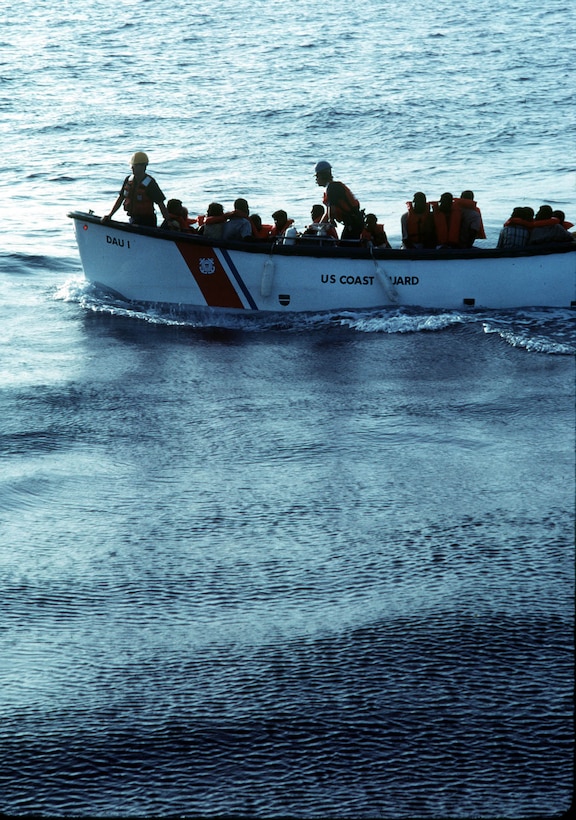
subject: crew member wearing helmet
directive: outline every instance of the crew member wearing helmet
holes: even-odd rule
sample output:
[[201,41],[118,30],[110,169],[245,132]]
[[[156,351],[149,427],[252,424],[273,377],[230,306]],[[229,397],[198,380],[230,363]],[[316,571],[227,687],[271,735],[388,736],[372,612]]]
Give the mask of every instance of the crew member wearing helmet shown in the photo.
[[158,205],[164,219],[169,219],[169,214],[164,202],[165,196],[154,179],[146,173],[148,162],[148,155],[141,151],[136,151],[129,162],[132,168],[132,174],[126,177],[117,199],[109,213],[102,218],[102,222],[108,222],[119,208],[123,206],[129,217],[132,224],[154,227],[158,224],[154,206]]
[[326,161],[319,161],[315,167],[316,182],[320,186],[325,187],[323,202],[326,207],[326,213],[322,221],[343,223],[344,227],[341,236],[342,240],[359,239],[364,226],[364,215],[360,208],[360,204],[350,189],[343,182],[333,180],[331,164]]

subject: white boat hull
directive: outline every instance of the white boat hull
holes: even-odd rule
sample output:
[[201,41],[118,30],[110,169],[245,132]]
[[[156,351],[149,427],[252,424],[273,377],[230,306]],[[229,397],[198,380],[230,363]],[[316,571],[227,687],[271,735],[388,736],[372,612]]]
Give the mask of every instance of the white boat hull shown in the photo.
[[530,306],[569,307],[576,306],[576,244],[529,251],[500,251],[474,248],[467,251],[417,251],[346,248],[322,248],[310,245],[276,246],[259,243],[212,243],[199,236],[137,227],[117,221],[104,224],[92,214],[74,212],[68,215],[73,219],[80,256],[86,280],[130,303],[168,304],[184,308],[211,308],[236,311],[310,312],[378,308],[392,305],[442,309],[461,309],[469,306],[496,309]]

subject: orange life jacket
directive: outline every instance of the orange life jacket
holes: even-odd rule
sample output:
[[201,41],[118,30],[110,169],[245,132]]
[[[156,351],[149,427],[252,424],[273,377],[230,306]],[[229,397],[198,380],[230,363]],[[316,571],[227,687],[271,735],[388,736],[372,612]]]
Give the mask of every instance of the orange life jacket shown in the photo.
[[189,219],[188,215],[188,211],[183,205],[181,214],[175,214],[169,211],[168,212],[168,220],[173,223],[173,228],[184,232],[190,232],[192,223],[194,220]]
[[458,203],[458,200],[454,199],[452,205],[451,211],[447,214],[439,209],[439,202],[431,202],[437,238],[437,245],[452,247],[460,247],[460,241],[461,210]]
[[146,190],[153,178],[147,175],[136,186],[133,174],[125,180],[123,191],[124,200],[123,205],[125,211],[131,216],[150,216],[154,215],[154,203],[147,195]]
[[257,228],[253,222],[252,224],[253,234],[255,238],[263,240],[269,239],[271,235],[271,231],[273,230],[274,226],[269,224],[262,224],[260,228]]
[[301,235],[309,237],[311,236],[319,238],[328,238],[337,240],[339,238],[337,230],[331,222],[318,220],[309,224]]
[[206,216],[204,215],[198,217],[198,223],[200,226],[217,224],[227,222],[227,216],[223,214],[221,215]]
[[426,203],[426,210],[422,213],[415,212],[412,201],[407,201],[407,238],[411,246],[422,245],[429,248],[436,247],[434,218],[430,207],[430,203]]
[[479,239],[486,239],[486,236],[483,224],[482,217],[480,210],[477,205],[475,201],[469,199],[455,198],[453,202],[458,204],[460,208],[465,209],[469,209],[474,210],[477,212],[480,219],[480,226],[478,234],[476,238]]
[[560,223],[558,219],[554,217],[548,219],[538,220],[525,220],[519,217],[511,217],[504,223],[504,227],[513,226],[518,226],[526,228],[530,230],[534,228],[545,227],[550,227]]
[[[356,217],[359,213],[360,204],[350,189],[344,183],[337,181],[331,181],[329,185],[335,182],[341,187],[344,197],[338,200],[337,203],[330,205],[331,215],[336,221],[344,223],[351,217]],[[328,194],[326,189],[323,198],[323,204],[328,207]]]
[[363,243],[368,243],[370,242],[377,247],[384,246],[388,248],[391,247],[383,224],[376,223],[372,232],[368,227],[363,228],[360,238]]
[[[193,229],[194,231],[202,234],[205,233],[205,229],[219,224],[223,225],[226,221],[226,217],[224,214],[218,215],[207,215],[203,214],[197,216],[196,220],[197,228]],[[210,238],[220,238],[221,232],[221,228],[220,231],[210,231]]]
[[278,229],[276,225],[271,228],[269,235],[272,237],[276,237],[284,235],[285,231],[294,224],[294,219],[288,219],[282,228]]

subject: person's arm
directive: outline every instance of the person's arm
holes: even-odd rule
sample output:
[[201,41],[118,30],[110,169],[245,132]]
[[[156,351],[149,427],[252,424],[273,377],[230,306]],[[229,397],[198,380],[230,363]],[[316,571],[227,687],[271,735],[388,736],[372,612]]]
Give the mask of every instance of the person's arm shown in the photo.
[[330,181],[326,186],[324,198],[325,212],[320,222],[327,222],[334,223],[337,221],[334,217],[332,209],[332,199],[334,192],[334,181]]
[[169,219],[170,217],[169,213],[163,200],[157,203],[164,219]]
[[401,222],[402,244],[406,247],[408,247],[408,214],[404,213],[401,217]]
[[124,198],[122,191],[117,198],[109,213],[101,218],[101,222],[106,222],[110,221],[112,217],[121,206]]
[[151,179],[151,180],[147,187],[146,192],[147,196],[157,205],[164,219],[171,219],[165,203],[166,198],[155,179]]
[[126,187],[129,177],[126,177],[123,182],[120,191],[116,200],[114,204],[108,214],[102,217],[101,221],[105,222],[109,221],[112,217],[119,209],[123,203],[126,195]]

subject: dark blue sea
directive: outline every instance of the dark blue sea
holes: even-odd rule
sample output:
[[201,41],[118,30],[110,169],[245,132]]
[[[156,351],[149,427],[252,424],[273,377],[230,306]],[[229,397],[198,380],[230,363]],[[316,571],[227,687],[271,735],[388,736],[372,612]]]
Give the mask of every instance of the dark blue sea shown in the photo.
[[136,149],[150,154],[150,170],[168,197],[179,197],[194,215],[243,195],[266,222],[280,206],[303,228],[318,197],[313,164],[324,158],[385,226],[393,246],[400,245],[400,216],[417,189],[433,198],[473,188],[491,247],[513,206],[551,204],[576,223],[574,9],[565,1],[395,3],[295,0],[289,6],[242,0],[183,6],[162,0],[4,1],[0,43],[1,238],[0,243],[0,816],[101,817],[481,820],[555,818],[570,809],[573,793],[575,398],[576,327],[574,310],[432,311],[397,309],[324,315],[237,318],[136,311],[100,296],[83,279],[68,210],[109,211]]

